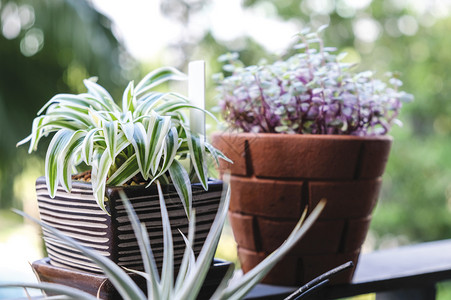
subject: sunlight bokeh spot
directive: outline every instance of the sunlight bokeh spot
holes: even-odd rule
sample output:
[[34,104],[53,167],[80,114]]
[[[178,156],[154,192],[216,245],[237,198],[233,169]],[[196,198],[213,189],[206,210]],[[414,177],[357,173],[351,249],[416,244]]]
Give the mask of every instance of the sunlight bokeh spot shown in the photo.
[[18,13],[20,20],[22,30],[23,29],[27,29],[34,25],[35,20],[35,16],[33,7],[29,5],[23,5],[19,7]]
[[404,34],[405,35],[411,36],[415,35],[418,30],[418,23],[414,17],[409,15],[404,15],[398,19],[398,25],[400,32]]
[[381,33],[381,30],[379,22],[378,22],[372,18],[366,17],[362,17],[364,18],[359,18],[354,21],[353,24],[353,31],[356,37],[360,40],[367,43],[372,43],[376,41]]
[[7,39],[13,39],[17,37],[20,33],[21,29],[21,23],[20,18],[18,12],[18,6],[14,3],[7,3],[2,10],[1,18],[2,26],[2,32],[3,36]]
[[20,49],[23,55],[29,57],[34,55],[41,50],[44,44],[44,34],[41,29],[33,28],[28,31],[25,35],[25,36],[21,41],[20,45]]

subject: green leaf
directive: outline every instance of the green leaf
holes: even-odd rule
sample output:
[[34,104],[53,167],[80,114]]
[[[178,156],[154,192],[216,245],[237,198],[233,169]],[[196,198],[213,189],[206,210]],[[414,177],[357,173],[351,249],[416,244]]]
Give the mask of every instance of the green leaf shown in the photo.
[[120,109],[114,101],[110,94],[103,87],[96,83],[90,80],[85,80],[83,81],[88,91],[89,95],[90,94],[99,100],[101,100],[103,104],[107,107],[109,111],[120,111]]
[[54,283],[41,282],[37,283],[5,283],[0,283],[0,288],[27,288],[38,289],[49,293],[56,294],[62,294],[71,297],[71,299],[90,300],[98,300],[98,298],[92,295],[80,290],[76,288]]
[[58,94],[53,97],[41,108],[37,114],[37,115],[41,115],[47,108],[54,104],[67,105],[76,106],[80,108],[88,108],[93,105],[90,101],[84,98],[80,95],[64,94]]
[[94,146],[94,142],[95,134],[99,132],[101,130],[98,128],[94,128],[89,131],[86,135],[83,141],[82,145],[82,149],[81,156],[83,160],[87,165],[91,165],[93,152]]
[[214,158],[217,165],[218,167],[219,165],[219,158],[220,158],[228,162],[233,164],[233,161],[231,160],[227,157],[219,150],[215,148],[210,144],[206,142],[205,141],[205,146],[208,151],[213,157]]
[[57,132],[52,139],[48,148],[45,161],[45,168],[46,182],[49,194],[52,198],[55,196],[58,186],[58,176],[60,165],[58,167],[59,157],[71,138],[74,132],[64,129]]
[[77,131],[72,133],[71,137],[64,148],[63,148],[59,156],[58,167],[59,165],[58,172],[58,180],[68,193],[71,191],[72,184],[71,172],[74,166],[75,155],[82,146],[83,139],[86,134],[86,132],[82,130]]
[[88,114],[90,118],[91,122],[95,127],[100,128],[102,127],[102,123],[105,121],[102,115],[98,112],[90,108],[88,111]]
[[162,166],[162,173],[165,173],[166,171],[172,163],[176,156],[179,145],[178,142],[178,135],[177,131],[173,126],[168,132],[168,133],[165,140],[164,153],[165,158],[164,162]]
[[137,106],[134,111],[133,114],[134,117],[137,118],[141,116],[147,115],[157,103],[165,94],[164,93],[156,92],[152,92],[138,100],[137,102]]
[[[29,135],[28,136],[17,143],[16,142],[16,147],[18,147],[32,140],[33,134],[33,133]],[[31,147],[31,144],[30,147],[29,153],[30,153],[34,150],[36,150]]]
[[136,154],[134,154],[128,158],[109,178],[107,182],[108,185],[115,186],[120,186],[124,184],[132,178],[139,173],[139,167],[138,162],[136,158]]
[[170,67],[162,67],[151,72],[144,77],[136,86],[135,91],[135,95],[137,96],[141,95],[147,91],[160,84],[166,81],[171,80],[186,80],[187,76],[183,73],[174,68]]
[[156,106],[155,109],[159,114],[164,115],[171,112],[178,111],[182,109],[194,109],[199,110],[207,114],[217,122],[219,122],[213,114],[208,111],[190,103],[189,99],[177,93],[166,93],[160,98],[166,102],[160,105]]
[[125,135],[129,142],[132,143],[133,139],[134,131],[134,124],[132,120],[128,120],[130,121],[120,123],[120,127]]
[[212,225],[199,255],[196,261],[195,267],[185,279],[184,284],[177,295],[177,299],[195,299],[197,296],[201,288],[209,269],[211,260],[213,259],[217,244],[218,244],[225,221],[230,201],[230,190],[228,187],[224,187],[220,203],[219,202],[218,212]]
[[105,121],[118,121],[121,119],[122,115],[122,113],[117,111],[113,112],[107,111],[100,111],[99,113]]
[[168,170],[174,186],[178,194],[181,199],[187,216],[189,217],[191,212],[192,206],[192,193],[191,184],[188,173],[178,160],[173,160],[173,161]]
[[42,124],[39,126],[37,130],[44,130],[46,134],[47,133],[60,130],[63,129],[67,129],[73,131],[80,129],[80,127],[75,124],[74,123],[74,122],[62,119],[58,119],[52,118],[46,116],[43,120]]
[[166,116],[160,117],[156,115],[156,123],[150,123],[148,128],[147,135],[148,140],[150,144],[149,159],[151,163],[151,168],[153,177],[156,173],[161,160],[162,150],[163,152],[163,146],[167,136],[170,129],[171,122],[171,118]]
[[185,244],[185,249],[181,265],[179,270],[174,288],[174,294],[177,295],[178,291],[181,290],[187,276],[191,273],[195,266],[195,255],[192,246],[194,244],[194,240],[196,221],[196,217],[194,209],[189,219],[188,235],[188,239],[179,229],[179,232],[182,236],[184,240]]
[[168,133],[165,139],[165,142],[163,146],[163,153],[162,158],[163,156],[163,161],[161,165],[160,170],[153,178],[149,183],[147,186],[148,187],[156,180],[162,175],[166,173],[171,165],[177,154],[178,146],[178,136],[177,131],[176,129],[172,127]]
[[47,113],[46,116],[55,120],[70,121],[71,121],[77,126],[80,128],[88,127],[92,125],[90,121],[91,121],[89,117],[86,113],[76,111],[76,110],[69,108],[59,108],[57,109]]
[[125,194],[121,192],[120,196],[125,207],[135,235],[137,239],[141,255],[143,262],[145,273],[145,277],[147,281],[148,299],[163,299],[161,293],[161,288],[159,275],[153,254],[151,249],[151,245],[149,239],[149,235],[146,228],[145,224],[140,223],[139,219],[130,202],[127,198]]
[[115,151],[117,146],[117,142],[118,128],[119,124],[117,120],[112,122],[103,122],[103,129],[105,140],[107,147],[107,151],[109,152],[111,160],[114,161],[115,157]]
[[161,117],[156,113],[152,111],[151,115],[144,121],[147,123],[147,132],[144,128],[145,124],[139,123],[135,124],[134,133],[134,139],[132,143],[136,152],[139,166],[144,179],[148,179],[151,171],[153,176],[155,175],[159,164],[160,163],[163,144],[170,128],[170,117]]
[[134,125],[133,140],[131,141],[135,151],[139,169],[145,180],[149,179],[148,178],[148,174],[146,171],[148,163],[147,163],[149,148],[147,141],[147,136],[146,132],[142,123],[138,123]]
[[122,101],[122,111],[124,112],[128,112],[128,111],[133,113],[134,109],[135,101],[136,103],[136,98],[134,94],[134,84],[132,80],[124,91]]
[[323,199],[315,208],[304,222],[304,218],[306,214],[306,210],[303,216],[284,243],[276,250],[255,267],[240,278],[239,282],[235,282],[222,291],[220,299],[240,299],[246,295],[271,269],[284,255],[286,255],[310,228],[319,216],[325,206],[325,202]]
[[103,211],[107,212],[104,202],[105,193],[106,179],[108,175],[108,172],[112,164],[112,161],[108,152],[104,152],[99,158],[93,160],[91,180],[94,196],[99,206]]
[[199,137],[196,133],[190,131],[188,128],[184,127],[187,138],[188,145],[190,156],[191,161],[198,178],[202,185],[205,190],[208,190],[208,177],[206,160],[205,147],[204,139]]
[[162,295],[162,299],[173,299],[172,295],[172,291],[174,282],[174,253],[172,236],[171,225],[169,220],[169,216],[167,211],[163,194],[160,183],[161,182],[157,181],[158,195],[159,193],[159,200],[162,218],[163,238],[164,251],[163,254],[163,262],[161,276]]
[[37,150],[37,146],[39,141],[42,136],[42,131],[41,127],[45,117],[43,116],[39,116],[34,119],[32,125],[32,131],[31,135],[19,142],[16,146],[19,146],[29,141],[30,141],[30,145],[29,148],[28,153],[31,153],[33,151]]

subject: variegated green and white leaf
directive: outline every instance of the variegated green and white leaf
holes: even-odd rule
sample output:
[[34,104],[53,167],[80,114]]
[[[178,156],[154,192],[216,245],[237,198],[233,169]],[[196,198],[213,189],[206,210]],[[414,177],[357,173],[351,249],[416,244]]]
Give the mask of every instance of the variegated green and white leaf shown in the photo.
[[49,112],[45,115],[48,117],[55,120],[65,120],[73,122],[75,126],[77,126],[80,128],[85,128],[91,126],[92,126],[91,121],[87,114],[82,113],[72,109],[71,109],[62,108],[55,111]]
[[108,152],[104,152],[100,157],[93,160],[92,169],[92,182],[91,180],[94,196],[100,208],[106,212],[107,212],[104,201],[105,195],[106,179],[107,181],[108,172],[112,164],[112,161]]
[[83,94],[79,94],[79,96],[87,100],[90,104],[90,108],[91,108],[97,111],[109,111],[111,110],[108,104],[103,101],[103,100],[96,97],[89,93],[85,93]]
[[222,159],[228,162],[233,164],[233,161],[231,160],[227,157],[219,150],[214,147],[210,144],[206,142],[205,141],[205,146],[207,150],[213,157],[218,167],[219,165],[219,159]]
[[165,94],[160,92],[152,92],[147,95],[146,96],[141,98],[137,101],[137,105],[134,112],[133,113],[134,118],[137,118],[143,116],[148,115],[152,108],[156,106],[158,102]]
[[88,114],[91,120],[91,122],[95,127],[100,128],[101,128],[104,120],[102,116],[96,111],[92,109],[89,109],[88,112]]
[[99,111],[99,114],[102,116],[103,120],[108,121],[117,121],[121,120],[123,114],[122,113],[117,111],[118,112],[103,111]]
[[57,190],[58,184],[58,177],[59,169],[62,167],[58,165],[60,155],[70,140],[74,132],[64,129],[57,132],[51,141],[46,155],[45,164],[45,172],[46,182],[49,193],[52,198],[55,196]]
[[122,99],[122,111],[125,112],[129,112],[133,113],[134,109],[135,109],[136,97],[134,93],[134,84],[132,80],[124,91]]
[[162,299],[162,290],[158,271],[152,251],[148,233],[145,225],[139,223],[139,219],[130,202],[124,193],[121,193],[120,196],[125,207],[135,235],[137,239],[141,255],[143,262],[145,273],[143,274],[147,281],[148,299]]
[[187,76],[183,73],[174,68],[170,67],[164,67],[153,71],[148,74],[136,85],[135,92],[136,96],[142,95],[149,90],[158,85],[166,81],[171,80],[186,80]]
[[170,117],[164,116],[165,117],[160,117],[156,115],[156,120],[155,124],[150,123],[148,129],[147,136],[151,146],[150,147],[149,157],[151,162],[151,168],[152,176],[156,175],[158,167],[160,163],[163,150],[163,146],[167,136],[170,130],[171,121]]
[[149,145],[147,141],[147,134],[143,124],[139,123],[134,124],[133,140],[131,141],[135,151],[139,169],[145,180],[149,179],[148,178],[148,174],[146,171],[148,165],[150,169],[150,165],[148,162]]
[[195,266],[190,274],[185,279],[184,284],[177,295],[178,299],[196,299],[198,294],[207,274],[209,268],[210,262],[213,258],[227,215],[230,199],[230,189],[225,187],[223,190],[223,194],[218,208],[218,212],[208,234],[203,247],[196,261]]
[[207,183],[208,179],[206,157],[205,145],[204,138],[200,138],[197,133],[191,132],[189,128],[185,127],[185,132],[187,136],[187,142],[189,150],[190,158],[192,164],[199,180],[205,190],[208,190],[208,185]]
[[164,249],[163,254],[163,262],[161,274],[161,279],[162,299],[174,299],[172,294],[173,290],[174,278],[174,252],[172,235],[171,226],[168,213],[166,207],[165,201],[161,187],[160,182],[156,181],[158,191],[161,214],[162,219],[163,239],[163,245]]
[[115,121],[111,122],[103,122],[103,131],[107,147],[106,151],[108,151],[110,155],[111,160],[114,161],[115,157],[115,152],[117,145],[117,141],[118,129],[119,125],[118,121]]
[[73,131],[80,129],[77,125],[70,121],[63,118],[54,118],[47,116],[46,115],[41,124],[37,130],[41,130],[45,131],[42,134],[53,132],[63,129],[67,129]]
[[[0,288],[23,288],[28,289],[28,288],[41,290],[51,294],[60,294],[65,295],[71,297],[68,299],[89,300],[99,300],[92,295],[80,290],[76,288],[54,283],[41,282],[39,283],[0,283]],[[45,299],[50,299],[49,297]]]
[[100,100],[107,106],[109,111],[120,111],[120,109],[114,101],[110,94],[103,87],[96,83],[88,79],[83,81],[85,85],[88,90],[89,95],[90,94],[99,100]]
[[139,173],[139,168],[138,163],[136,158],[136,154],[134,154],[128,158],[108,179],[107,184],[113,186],[120,186],[124,184],[134,177],[136,175]]
[[94,140],[96,133],[97,133],[102,129],[96,128],[92,128],[86,135],[83,141],[82,146],[82,150],[81,152],[83,161],[88,165],[91,165],[92,158],[93,154],[94,144]]
[[128,118],[128,121],[120,122],[120,129],[125,135],[131,144],[133,140],[134,130],[134,123],[132,119],[131,121],[131,115],[129,120]]
[[79,95],[65,94],[58,94],[53,97],[41,108],[37,114],[37,115],[41,115],[49,106],[57,104],[75,106],[81,108],[88,108],[91,106],[93,106],[91,102],[83,97]]
[[163,155],[162,153],[163,161],[159,171],[153,178],[147,186],[148,187],[156,180],[162,175],[166,173],[171,165],[177,154],[178,146],[179,146],[178,141],[178,137],[177,130],[174,128],[170,128],[170,129],[165,139],[165,142],[163,146]]
[[57,162],[59,166],[58,171],[58,180],[66,191],[70,193],[72,185],[72,180],[71,176],[74,165],[75,154],[81,149],[83,138],[86,134],[86,132],[82,130],[77,131],[73,132],[71,137],[64,148],[62,150],[58,158],[58,162]]
[[45,116],[39,116],[34,119],[32,125],[32,133],[26,138],[19,142],[16,146],[19,146],[29,141],[30,141],[30,144],[28,152],[30,153],[37,150],[37,146],[41,137],[42,137],[42,129],[41,127],[44,120]]
[[174,186],[184,206],[185,212],[189,218],[191,212],[192,206],[192,190],[190,181],[189,176],[186,170],[179,161],[175,160],[174,159],[168,170]]
[[158,111],[160,113],[162,112],[169,111],[171,106],[179,104],[188,104],[190,103],[188,99],[182,95],[177,93],[169,92],[161,95],[161,96],[158,100],[158,105],[157,106],[154,102],[154,105],[150,107],[147,107],[147,109],[154,110]]
[[321,201],[313,210],[305,221],[306,211],[304,212],[303,216],[284,243],[276,250],[255,267],[240,278],[239,282],[229,285],[226,289],[221,292],[221,296],[217,299],[231,300],[236,299],[242,299],[257,283],[261,281],[277,262],[294,247],[297,241],[301,239],[310,228],[319,216],[325,205],[325,201]]
[[193,250],[194,238],[196,222],[196,213],[194,209],[190,216],[189,220],[188,235],[188,239],[179,229],[179,232],[182,236],[184,240],[185,244],[185,250],[174,287],[174,293],[176,296],[181,289],[184,283],[187,276],[192,272],[195,265],[195,255]]

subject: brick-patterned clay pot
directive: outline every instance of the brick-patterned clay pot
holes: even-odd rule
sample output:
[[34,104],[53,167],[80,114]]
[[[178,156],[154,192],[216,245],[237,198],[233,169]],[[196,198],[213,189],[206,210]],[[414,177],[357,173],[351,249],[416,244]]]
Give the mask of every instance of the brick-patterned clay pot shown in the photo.
[[[147,188],[143,185],[139,186],[106,187],[106,206],[110,216],[99,208],[93,195],[91,184],[79,181],[73,181],[71,194],[66,192],[60,186],[54,199],[49,197],[44,176],[36,181],[36,187],[40,216],[42,221],[58,229],[68,236],[72,237],[85,246],[91,247],[120,266],[132,269],[143,270],[143,266],[138,244],[119,194],[122,190],[127,196],[141,222],[145,223],[149,236],[150,243],[157,265],[161,268],[163,257],[163,235],[160,208],[156,184]],[[200,252],[217,212],[222,192],[222,181],[209,181],[207,192],[198,184],[193,184],[193,207],[196,211],[196,229],[193,249],[196,255]],[[102,270],[77,250],[58,241],[51,232],[44,230],[44,238],[51,265],[88,272],[102,274]],[[174,251],[175,268],[179,267],[185,248],[185,242],[180,234],[179,229],[187,236],[188,222],[183,205],[172,185],[163,186],[164,196],[172,228]]]
[[[393,138],[388,136],[376,137],[364,137],[325,135],[303,135],[235,133],[222,133],[213,135],[213,144],[235,163],[221,162],[221,171],[231,171],[231,202],[229,212],[229,217],[238,247],[238,255],[244,272],[249,271],[282,243],[292,230],[307,205],[311,211],[322,198],[327,199],[326,207],[319,218],[310,230],[295,247],[269,274],[264,280],[265,283],[298,286],[331,269],[350,260],[356,263],[371,220],[371,215],[377,200],[381,184],[381,177],[384,171]],[[332,279],[333,283],[345,283],[351,281],[354,269],[342,273]]]

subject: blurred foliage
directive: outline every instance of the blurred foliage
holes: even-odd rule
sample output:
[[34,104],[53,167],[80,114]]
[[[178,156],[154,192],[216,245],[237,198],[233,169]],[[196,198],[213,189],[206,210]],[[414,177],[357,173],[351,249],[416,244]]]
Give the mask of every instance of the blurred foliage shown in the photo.
[[127,81],[123,77],[130,77],[126,74],[133,69],[134,64],[111,31],[111,22],[105,17],[94,10],[88,2],[71,0],[43,0],[39,1],[25,0],[10,1],[1,0],[0,5],[0,129],[0,208],[19,204],[13,194],[13,184],[16,177],[25,168],[27,147],[15,148],[15,144],[31,132],[31,123],[40,107],[56,93],[80,92],[82,88],[82,79],[93,76],[99,76],[101,84],[118,94]]
[[[384,179],[383,190],[373,218],[372,228],[380,245],[384,243],[384,236],[403,237],[411,242],[449,238],[451,234],[451,122],[451,103],[448,99],[451,89],[451,78],[448,71],[451,67],[450,40],[446,38],[451,26],[451,4],[445,1],[397,0],[243,0],[244,10],[259,13],[264,12],[266,17],[293,24],[300,29],[305,26],[316,28],[323,24],[330,24],[324,35],[327,45],[349,53],[348,60],[358,62],[358,70],[372,69],[381,77],[387,71],[401,71],[404,90],[415,95],[415,101],[405,106],[400,118],[404,123],[403,128],[393,128],[392,133],[395,139]],[[54,94],[64,92],[79,92],[81,79],[90,76],[99,76],[101,83],[117,97],[117,92],[123,88],[127,79],[137,77],[135,64],[111,32],[110,21],[92,9],[88,2],[73,0],[0,0],[0,125],[0,206],[6,207],[13,200],[12,191],[8,186],[21,171],[27,147],[15,149],[14,144],[29,133],[31,121],[39,107]],[[195,33],[189,24],[196,23],[200,14],[207,13],[212,0],[170,0],[161,2],[161,11],[181,26],[180,36],[174,37],[166,53],[174,57],[174,66],[184,70],[189,60],[203,59],[207,61],[207,74],[217,73],[221,67],[215,58],[228,51],[237,51],[245,64],[255,64],[262,58],[274,58],[263,46],[249,36],[241,36],[231,40],[220,40],[210,28]],[[207,79],[207,107],[215,106],[213,81]],[[162,65],[156,60],[149,63],[156,67]]]
[[[405,125],[401,128],[395,128],[391,133],[395,139],[386,171],[382,193],[374,215],[371,227],[377,237],[377,247],[384,244],[384,235],[396,243],[427,241],[451,237],[451,154],[451,103],[448,96],[451,92],[451,78],[448,71],[451,67],[451,56],[449,52],[451,40],[446,38],[451,27],[450,4],[441,1],[393,0],[370,1],[335,0],[305,0],[301,1],[287,0],[245,0],[244,7],[249,10],[267,10],[267,15],[300,25],[299,29],[305,26],[316,28],[323,24],[330,24],[325,33],[326,45],[336,47],[349,53],[349,60],[359,63],[358,70],[373,70],[381,77],[388,71],[400,71],[404,84],[403,89],[415,95],[415,102],[406,104],[400,118]],[[214,33],[208,32],[198,46],[208,58],[214,58],[228,51],[237,51],[245,64],[255,64],[260,58],[272,56],[263,47],[248,37],[240,37],[233,41],[220,41],[215,39]],[[209,62],[212,73],[221,70],[217,62],[213,59]],[[210,86],[209,96],[215,94]]]

